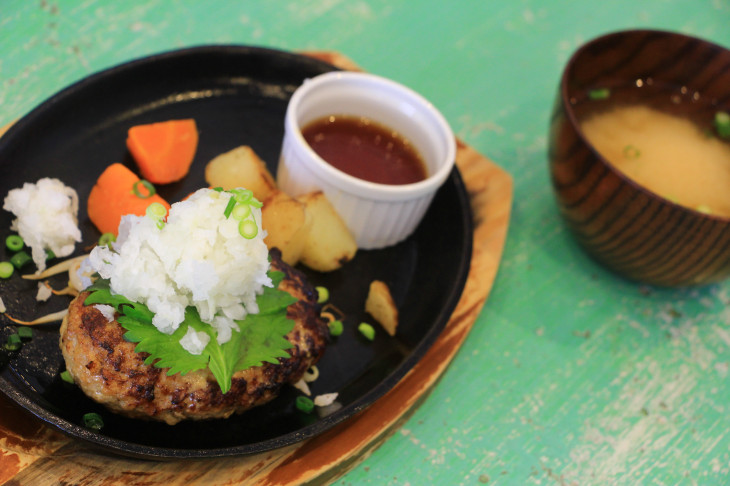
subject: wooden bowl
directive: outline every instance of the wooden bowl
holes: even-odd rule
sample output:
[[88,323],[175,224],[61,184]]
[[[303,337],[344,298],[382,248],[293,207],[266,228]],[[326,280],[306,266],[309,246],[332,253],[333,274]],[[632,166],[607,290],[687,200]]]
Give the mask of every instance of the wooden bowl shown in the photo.
[[[621,103],[641,103],[657,109],[691,119],[704,130],[712,131],[715,114],[719,111],[730,111],[730,51],[715,44],[676,33],[648,30],[632,30],[604,35],[585,44],[569,60],[562,77],[550,125],[549,160],[552,181],[560,212],[579,243],[593,258],[624,277],[645,283],[661,286],[688,286],[718,281],[730,274],[730,219],[706,214],[681,206],[642,187],[622,174],[587,141],[578,123],[586,117]],[[605,91],[610,89],[610,97],[598,100]]]

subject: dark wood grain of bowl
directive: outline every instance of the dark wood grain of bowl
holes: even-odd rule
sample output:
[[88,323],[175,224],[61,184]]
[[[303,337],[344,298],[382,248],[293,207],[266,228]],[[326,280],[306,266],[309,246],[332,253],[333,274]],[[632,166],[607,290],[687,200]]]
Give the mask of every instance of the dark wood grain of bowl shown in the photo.
[[[691,119],[703,129],[711,130],[715,113],[720,110],[728,111],[730,104],[730,51],[702,40],[674,33],[645,30],[634,30],[605,35],[586,44],[574,54],[564,71],[550,124],[549,155],[551,177],[560,212],[581,246],[600,263],[629,279],[660,286],[685,286],[709,283],[723,279],[730,274],[730,219],[704,214],[678,205],[643,188],[621,174],[586,141],[579,127],[579,121],[589,114],[618,104],[638,102]],[[591,90],[610,88],[610,98],[586,103]],[[647,89],[648,85],[674,87],[676,94],[670,98],[666,93]]]

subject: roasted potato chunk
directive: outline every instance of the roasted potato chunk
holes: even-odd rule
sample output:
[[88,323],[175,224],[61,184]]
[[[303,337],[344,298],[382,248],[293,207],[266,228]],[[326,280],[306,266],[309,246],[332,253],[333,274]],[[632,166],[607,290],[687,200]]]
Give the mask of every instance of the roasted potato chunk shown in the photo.
[[305,204],[289,196],[282,191],[276,190],[270,194],[268,198],[263,201],[262,214],[262,227],[268,233],[264,240],[269,249],[276,247],[281,251],[283,262],[294,266],[299,260],[307,240],[310,228],[312,224],[312,219],[307,213]]
[[230,151],[219,155],[206,164],[205,175],[206,182],[212,187],[221,187],[225,190],[241,187],[252,191],[255,197],[262,202],[272,194],[277,188],[275,180],[265,164],[249,146],[240,146]]
[[387,284],[381,281],[375,280],[370,285],[365,307],[366,312],[370,314],[384,329],[390,336],[395,336],[398,323],[398,310],[394,302]]
[[355,256],[357,249],[356,241],[342,219],[324,194],[320,190],[300,196],[298,199],[306,205],[306,210],[312,218],[311,227],[306,237],[301,256],[301,263],[314,270],[326,272],[338,269],[345,263],[349,261]]

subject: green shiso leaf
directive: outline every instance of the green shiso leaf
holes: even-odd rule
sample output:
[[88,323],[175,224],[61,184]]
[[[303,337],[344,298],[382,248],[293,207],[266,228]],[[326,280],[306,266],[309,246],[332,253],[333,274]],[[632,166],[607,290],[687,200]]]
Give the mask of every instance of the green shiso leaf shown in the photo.
[[277,271],[270,271],[268,275],[272,279],[273,287],[264,287],[263,294],[257,298],[257,303],[259,307],[259,311],[258,315],[266,315],[280,312],[284,310],[291,304],[295,303],[297,300],[288,293],[277,289],[284,277],[284,273]]
[[[159,368],[169,368],[167,375],[178,373],[183,375],[191,371],[205,368],[208,364],[208,357],[205,351],[199,355],[194,355],[185,350],[179,342],[187,331],[189,325],[196,330],[203,330],[197,328],[203,326],[194,310],[187,309],[185,322],[172,334],[168,335],[158,331],[152,324],[144,319],[140,319],[136,312],[132,315],[126,314],[118,318],[119,324],[127,330],[124,336],[126,340],[138,343],[135,349],[137,353],[145,352],[149,354],[144,363],[149,365],[153,364]],[[130,308],[125,308],[123,312],[127,312]],[[195,323],[196,317],[199,324]]]
[[[273,288],[265,287],[263,293],[256,298],[260,313],[247,315],[244,320],[237,321],[240,331],[233,330],[231,339],[222,345],[218,344],[214,327],[202,322],[196,309],[191,306],[186,309],[185,320],[173,334],[167,335],[157,330],[152,323],[153,313],[145,305],[131,301],[123,296],[112,294],[108,280],[99,279],[87,289],[90,293],[84,305],[105,304],[114,306],[119,313],[118,322],[127,331],[124,336],[127,341],[138,343],[134,351],[148,353],[145,363],[161,368],[169,368],[167,375],[178,373],[183,374],[208,367],[215,377],[223,394],[230,390],[232,377],[235,372],[268,363],[279,364],[279,358],[286,358],[290,356],[287,350],[293,346],[285,337],[293,328],[295,322],[287,318],[287,306],[298,301],[288,293],[277,288],[285,276],[282,272],[270,271],[269,275],[274,284]],[[209,335],[211,340],[200,355],[192,355],[180,345],[180,340],[187,332],[189,327]]]

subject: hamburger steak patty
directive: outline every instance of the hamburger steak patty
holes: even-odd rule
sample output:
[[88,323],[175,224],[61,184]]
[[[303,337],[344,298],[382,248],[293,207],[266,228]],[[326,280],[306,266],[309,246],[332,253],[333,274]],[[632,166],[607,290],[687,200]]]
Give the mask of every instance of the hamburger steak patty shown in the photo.
[[233,375],[231,390],[223,395],[216,380],[208,368],[181,375],[167,376],[167,369],[143,364],[148,354],[134,352],[136,344],[125,340],[123,336],[126,331],[116,320],[109,322],[97,308],[82,304],[89,293],[83,292],[71,302],[68,314],[60,329],[60,345],[68,370],[85,394],[114,411],[132,417],[163,421],[171,425],[185,419],[202,419],[225,418],[265,403],[275,398],[283,384],[298,382],[306,370],[318,361],[323,354],[329,335],[327,323],[319,314],[316,291],[301,272],[282,262],[278,251],[271,250],[271,267],[286,274],[279,287],[300,300],[287,308],[288,317],[295,321],[293,329],[286,337],[294,346],[288,350],[290,356],[276,365],[269,363],[237,372]]

